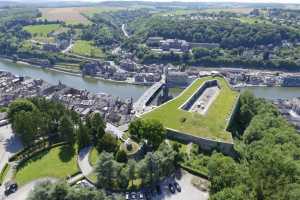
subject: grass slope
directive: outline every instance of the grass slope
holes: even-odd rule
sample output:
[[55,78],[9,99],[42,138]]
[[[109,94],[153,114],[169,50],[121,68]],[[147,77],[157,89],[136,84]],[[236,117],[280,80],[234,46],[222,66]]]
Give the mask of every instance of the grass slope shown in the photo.
[[33,35],[35,35],[41,37],[47,37],[48,34],[54,31],[55,31],[60,28],[61,25],[59,24],[49,24],[45,25],[32,25],[26,26],[25,25],[24,30],[32,34]]
[[[189,87],[183,91],[183,93],[173,100],[157,108],[150,112],[145,114],[140,117],[147,119],[154,119],[158,120],[163,123],[165,127],[177,130],[192,135],[221,141],[232,142],[232,138],[231,134],[226,131],[226,126],[230,116],[231,112],[236,100],[238,93],[231,90],[223,78],[213,78],[217,79],[221,87],[221,90],[216,100],[212,104],[205,116],[195,113],[189,112],[182,110],[179,108],[205,81],[213,79],[211,77],[207,77],[205,78],[198,79]],[[183,118],[186,118],[185,122],[181,122]]]
[[101,58],[105,57],[105,56],[101,49],[95,47],[91,41],[77,40],[74,45],[71,51],[72,53],[77,54],[83,56],[95,58]]
[[77,172],[78,170],[76,159],[75,150],[69,146],[60,146],[62,147],[57,147],[47,151],[45,151],[35,156],[19,166],[16,174],[15,179],[19,185],[23,185],[33,180],[45,177],[64,178],[68,176]]

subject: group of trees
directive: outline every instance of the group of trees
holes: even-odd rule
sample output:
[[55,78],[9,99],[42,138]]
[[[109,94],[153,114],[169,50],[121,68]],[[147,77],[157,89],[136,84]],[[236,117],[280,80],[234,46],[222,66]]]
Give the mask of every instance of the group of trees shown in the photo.
[[86,199],[91,200],[110,200],[115,199],[113,200],[122,199],[121,197],[112,198],[105,195],[102,191],[89,189],[80,187],[72,187],[68,185],[65,183],[56,183],[54,184],[50,182],[44,182],[34,188],[30,195],[27,199],[30,200],[82,200]]
[[0,54],[5,55],[11,55],[17,52],[21,42],[26,39],[30,37],[30,34],[23,30],[22,28],[24,24],[28,23],[29,22],[27,21],[32,19],[38,15],[38,11],[37,9],[21,8],[23,9],[17,8],[13,8],[9,9],[4,9],[0,14]]
[[169,175],[174,171],[176,163],[176,157],[177,153],[170,146],[163,142],[155,152],[151,152],[147,153],[145,157],[141,161],[136,161],[131,159],[126,163],[121,163],[117,161],[112,153],[102,152],[96,165],[95,171],[97,175],[97,180],[98,186],[102,188],[117,189],[127,189],[130,184],[132,188],[135,180],[141,180],[141,185],[138,187],[145,186],[149,186],[154,184],[158,181]]
[[163,126],[159,121],[153,120],[149,120],[137,119],[130,124],[129,128],[129,132],[131,136],[134,139],[138,141],[145,140],[147,144],[155,149],[157,149],[163,141],[165,138],[166,131]]
[[40,98],[36,97],[31,99],[20,99],[16,100],[9,105],[8,117],[16,134],[20,136],[25,146],[29,146],[35,143],[35,141],[42,139],[48,139],[57,138],[58,135],[59,140],[65,141],[73,144],[76,140],[74,130],[74,124],[80,121],[78,114],[73,111],[68,110],[60,103],[53,101],[47,100],[44,98]]
[[258,24],[243,23],[238,20],[232,19],[231,18],[215,20],[192,20],[188,17],[183,19],[178,17],[157,17],[155,16],[147,19],[143,18],[133,23],[137,23],[136,29],[135,33],[143,37],[147,37],[160,36],[166,38],[172,38],[183,39],[190,42],[205,43],[219,43],[222,48],[229,48],[227,49],[242,47],[252,48],[259,45],[265,45],[272,44],[275,46],[280,44],[283,40],[296,41],[300,36],[297,31],[284,26],[256,23]]
[[218,154],[214,154],[208,163],[208,167],[211,184],[210,192],[212,200],[221,200],[234,199],[241,200],[245,199],[254,200],[270,199],[285,200],[295,200],[300,198],[300,172],[299,157],[300,137],[294,128],[281,116],[273,105],[264,100],[255,98],[252,94],[247,92],[241,95],[240,102],[240,110],[237,117],[237,130],[235,134],[241,140],[237,140],[235,147],[239,154],[237,160]]
[[17,135],[19,135],[24,145],[27,146],[33,145],[38,140],[44,139],[64,141],[73,144],[77,143],[78,149],[80,149],[89,145],[93,145],[100,151],[105,150],[109,152],[115,152],[118,148],[118,142],[116,138],[110,134],[105,133],[106,124],[99,113],[94,113],[84,119],[80,118],[79,114],[74,111],[68,109],[61,103],[43,98],[36,97],[31,99],[19,99],[11,103],[9,106],[8,116],[13,128]]

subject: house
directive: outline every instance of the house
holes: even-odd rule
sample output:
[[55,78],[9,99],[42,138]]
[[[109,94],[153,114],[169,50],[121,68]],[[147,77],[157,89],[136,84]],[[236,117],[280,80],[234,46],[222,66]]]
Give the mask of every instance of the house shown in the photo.
[[120,63],[120,67],[125,70],[128,71],[135,71],[136,66],[134,62],[128,59],[124,60],[121,60]]

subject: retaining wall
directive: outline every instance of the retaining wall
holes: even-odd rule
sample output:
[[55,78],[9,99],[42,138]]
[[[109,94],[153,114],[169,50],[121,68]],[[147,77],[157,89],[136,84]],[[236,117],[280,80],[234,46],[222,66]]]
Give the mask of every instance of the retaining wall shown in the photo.
[[224,154],[234,157],[235,156],[235,152],[233,146],[235,144],[214,140],[209,139],[195,136],[180,132],[176,130],[167,128],[167,138],[170,139],[174,140],[178,140],[182,142],[189,143],[193,143],[199,145],[202,150],[211,152],[215,150],[223,153]]
[[190,109],[197,100],[203,93],[206,89],[210,87],[217,86],[220,88],[220,87],[217,80],[208,80],[210,81],[205,81],[197,91],[181,106],[181,109],[188,111],[190,110]]

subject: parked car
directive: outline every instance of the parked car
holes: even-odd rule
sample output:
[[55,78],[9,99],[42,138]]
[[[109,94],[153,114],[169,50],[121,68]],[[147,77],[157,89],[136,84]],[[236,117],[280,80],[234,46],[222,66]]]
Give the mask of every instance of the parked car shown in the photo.
[[175,181],[174,185],[177,191],[180,192],[181,192],[181,186],[176,182]]
[[131,192],[130,195],[130,199],[133,200],[138,199],[137,196],[136,192]]
[[137,195],[139,199],[140,200],[144,200],[144,194],[142,192],[138,192]]
[[126,192],[125,197],[126,200],[130,200],[129,194],[130,193]]
[[176,191],[174,186],[170,183],[168,186],[168,187],[170,191],[170,192],[174,194],[175,192]]
[[6,182],[4,186],[5,186],[5,189],[4,194],[7,196],[11,194],[16,192],[18,188],[18,187],[17,183],[13,181],[8,181],[10,182]]

